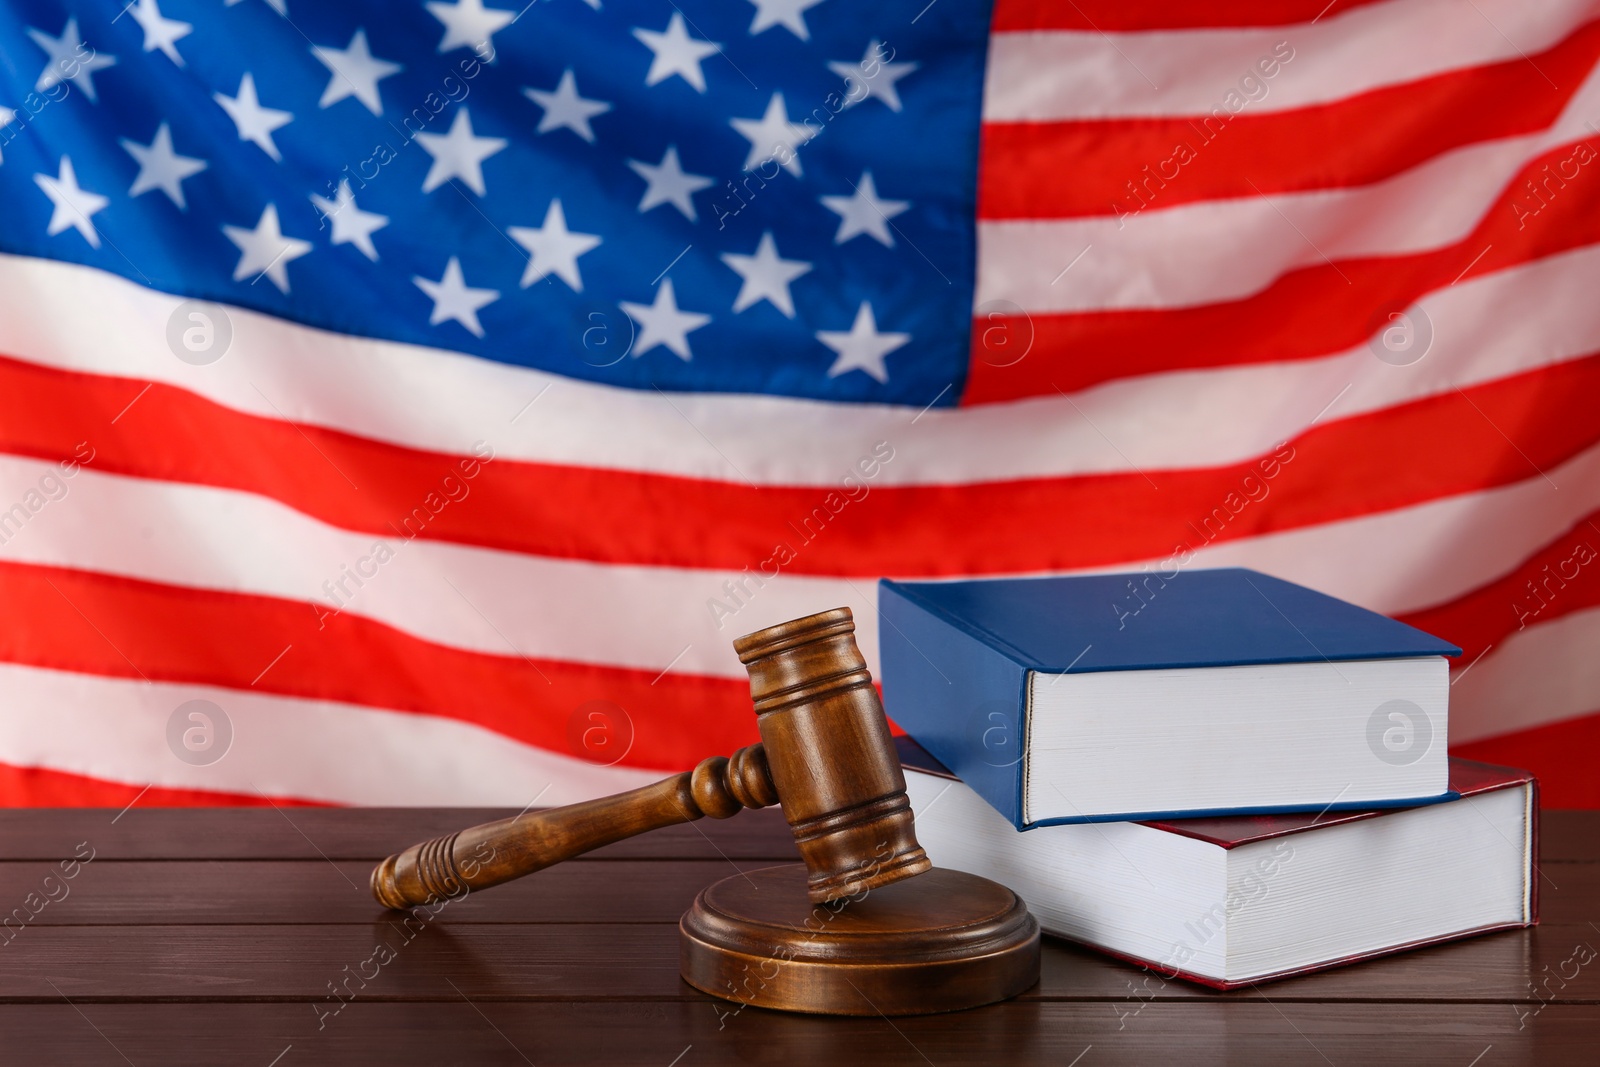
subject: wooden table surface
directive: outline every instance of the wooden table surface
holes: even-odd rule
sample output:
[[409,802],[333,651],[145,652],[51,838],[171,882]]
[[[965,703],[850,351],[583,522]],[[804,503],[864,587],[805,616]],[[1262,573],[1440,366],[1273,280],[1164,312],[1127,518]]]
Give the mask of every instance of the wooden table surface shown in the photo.
[[1012,1002],[952,1015],[894,1019],[805,1017],[730,1006],[692,990],[678,979],[676,920],[701,887],[724,876],[796,858],[785,824],[772,810],[671,828],[448,905],[433,920],[406,927],[369,898],[366,879],[373,861],[412,842],[510,812],[471,810],[133,810],[0,811],[0,908],[12,912],[0,938],[0,1063],[172,1065],[420,1064],[617,1064],[689,1067],[712,1063],[1031,1064],[1443,1064],[1458,1067],[1600,1063],[1600,813],[1546,812],[1543,830],[1543,924],[1224,995],[1170,981],[1047,937],[1040,985]]

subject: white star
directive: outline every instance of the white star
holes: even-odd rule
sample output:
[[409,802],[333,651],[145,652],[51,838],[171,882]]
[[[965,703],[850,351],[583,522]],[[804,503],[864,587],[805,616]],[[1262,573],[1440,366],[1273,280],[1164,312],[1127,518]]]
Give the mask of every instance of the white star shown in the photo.
[[752,36],[776,25],[783,25],[801,40],[809,40],[809,32],[804,19],[804,12],[822,2],[822,0],[749,0],[758,9],[749,30]]
[[889,378],[884,362],[885,356],[909,342],[912,335],[905,333],[881,333],[877,331],[874,315],[869,304],[863,300],[850,331],[820,331],[815,334],[819,341],[837,353],[837,358],[827,373],[831,379],[851,370],[862,370],[881,383],[887,383]]
[[436,282],[419,276],[413,276],[413,282],[433,300],[434,306],[428,323],[435,326],[453,319],[475,336],[482,338],[485,333],[476,314],[479,310],[498,299],[500,294],[497,290],[466,287],[458,259],[452,255],[448,262],[441,280]]
[[657,346],[664,346],[686,362],[693,358],[686,334],[704,326],[712,320],[710,315],[680,311],[677,305],[671,279],[666,277],[661,283],[652,306],[622,301],[619,305],[642,329],[636,338],[632,353],[637,358]]
[[675,10],[665,31],[659,32],[636,28],[632,31],[634,36],[652,50],[654,57],[646,79],[646,86],[654,85],[674,75],[679,76],[699,92],[704,93],[707,89],[700,64],[702,60],[720,51],[720,44],[689,37],[683,16]]
[[294,119],[291,112],[263,107],[259,102],[252,73],[246,72],[242,77],[237,96],[231,98],[219,92],[212,96],[235,123],[240,141],[254,142],[275,161],[281,161],[281,156],[272,138],[272,133]]
[[130,198],[160,188],[180,210],[186,210],[186,200],[181,185],[182,181],[206,169],[208,165],[205,160],[182,156],[175,153],[168,124],[164,121],[159,127],[150,145],[146,146],[125,138],[119,142],[139,165],[139,172],[128,192]]
[[731,125],[751,143],[744,169],[748,170],[773,158],[795,177],[800,177],[802,172],[796,149],[813,137],[813,131],[803,125],[791,123],[788,119],[782,92],[774,92],[761,119],[731,119]]
[[[14,121],[15,117],[15,112],[11,109],[0,106],[0,129],[4,128]],[[3,152],[0,152],[0,163],[3,163]]]
[[310,199],[332,228],[331,241],[334,245],[351,243],[371,261],[377,261],[379,257],[371,238],[373,233],[389,224],[389,216],[360,210],[356,205],[348,180],[341,180],[334,201],[312,193]]
[[55,206],[47,228],[47,234],[54,236],[69,228],[76,229],[93,248],[100,248],[100,239],[90,218],[110,204],[108,198],[82,189],[79,185],[70,158],[64,155],[60,160],[58,176],[53,178],[46,174],[34,174],[34,181]]
[[647,188],[638,206],[641,213],[661,204],[670,203],[692,222],[697,221],[697,214],[692,199],[694,193],[715,184],[713,178],[683,172],[676,148],[669,145],[660,164],[654,166],[640,161],[628,160],[628,166],[647,182]]
[[282,234],[275,204],[268,203],[254,229],[226,225],[222,227],[227,238],[239,248],[241,255],[233,274],[233,281],[258,278],[264,274],[285,295],[291,290],[286,270],[288,263],[309,253],[313,247],[311,242],[288,237]]
[[812,270],[812,263],[786,260],[779,257],[772,233],[768,231],[763,235],[753,256],[724,253],[721,259],[744,280],[732,309],[736,314],[764,298],[788,318],[794,318],[795,312],[789,288],[791,282]]
[[611,110],[613,105],[607,102],[582,98],[578,93],[573,70],[569,67],[562,75],[554,91],[542,91],[529,88],[523,88],[524,94],[545,110],[536,131],[539,135],[562,127],[570,129],[586,141],[594,143],[595,137],[588,120]]
[[917,62],[896,63],[885,61],[882,42],[875,38],[869,44],[860,63],[830,62],[827,67],[846,82],[846,107],[852,107],[873,98],[881,99],[892,111],[899,112],[902,108],[895,82],[920,68]]
[[461,47],[469,47],[480,53],[494,54],[492,35],[512,23],[517,17],[515,12],[498,9],[485,9],[482,0],[459,0],[453,5],[440,2],[429,2],[425,6],[445,27],[445,33],[438,47],[439,54]]
[[193,27],[190,23],[163,17],[159,9],[157,0],[141,0],[129,12],[144,32],[143,50],[147,53],[159,49],[176,65],[182,67],[185,63],[175,46],[175,42],[192,33]]
[[381,115],[382,111],[378,82],[403,70],[402,65],[372,57],[364,29],[357,29],[345,51],[323,46],[312,46],[312,53],[331,71],[331,78],[319,102],[320,108],[327,108],[341,100],[353,96],[366,106],[373,115]]
[[552,199],[541,228],[510,227],[507,234],[532,256],[521,279],[521,287],[526,288],[547,275],[555,274],[577,292],[584,290],[576,258],[601,245],[601,238],[596,235],[572,232],[567,229],[564,213],[559,199]]
[[864,171],[853,196],[824,196],[819,198],[823,205],[840,216],[841,220],[835,238],[835,244],[841,244],[860,234],[868,234],[887,247],[894,247],[894,240],[890,232],[889,220],[909,209],[911,201],[879,199],[870,171]]
[[79,33],[76,18],[69,18],[60,37],[55,39],[36,29],[28,29],[28,35],[47,55],[47,63],[34,86],[36,91],[43,92],[63,81],[69,81],[84,92],[91,102],[98,101],[92,75],[95,71],[108,68],[116,64],[115,56],[101,54],[85,44]]
[[486,195],[486,187],[482,172],[482,164],[486,159],[503,150],[509,143],[506,139],[475,136],[467,108],[461,107],[446,135],[419,133],[415,137],[434,160],[421,188],[424,193],[432,191],[451,178],[458,178],[480,196]]

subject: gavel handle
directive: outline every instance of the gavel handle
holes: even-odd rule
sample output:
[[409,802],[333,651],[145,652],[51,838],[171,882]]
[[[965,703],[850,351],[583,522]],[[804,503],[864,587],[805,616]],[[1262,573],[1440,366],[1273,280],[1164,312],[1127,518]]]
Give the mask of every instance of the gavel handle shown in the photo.
[[702,817],[728,818],[744,808],[759,808],[778,802],[763,747],[759,743],[737,750],[731,758],[710,757],[693,769],[631,792],[488,823],[415,845],[385,860],[372,871],[371,890],[380,903],[392,909],[406,909],[506,882],[592,850],[660,827],[697,820]]

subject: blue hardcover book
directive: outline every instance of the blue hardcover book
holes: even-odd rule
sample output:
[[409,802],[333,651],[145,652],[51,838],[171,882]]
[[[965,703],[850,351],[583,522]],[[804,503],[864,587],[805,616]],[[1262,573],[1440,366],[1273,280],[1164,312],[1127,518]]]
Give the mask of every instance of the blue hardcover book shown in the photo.
[[1402,623],[1292,583],[1242,568],[1052,578],[880,583],[880,672],[887,712],[909,734],[1020,829],[1057,823],[1399,806],[1448,799],[1448,661],[1460,649]]

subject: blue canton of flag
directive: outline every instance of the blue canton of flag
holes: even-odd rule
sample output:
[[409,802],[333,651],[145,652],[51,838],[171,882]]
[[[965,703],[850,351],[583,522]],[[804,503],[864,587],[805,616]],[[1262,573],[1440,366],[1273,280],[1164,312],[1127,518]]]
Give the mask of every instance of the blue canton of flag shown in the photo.
[[542,0],[514,10],[471,0],[420,3],[370,0],[288,6],[284,0],[137,0],[126,5],[38,1],[0,5],[0,250],[85,263],[165,291],[252,308],[332,330],[441,348],[617,385],[668,390],[748,392],[920,405],[956,403],[967,371],[974,268],[976,158],[989,5],[958,0],[875,3],[868,14],[844,0]]

